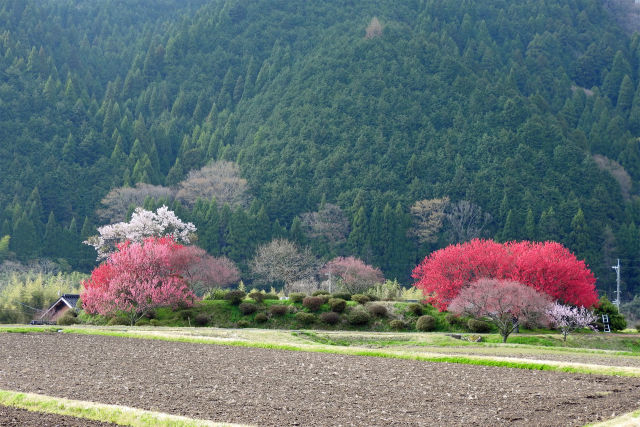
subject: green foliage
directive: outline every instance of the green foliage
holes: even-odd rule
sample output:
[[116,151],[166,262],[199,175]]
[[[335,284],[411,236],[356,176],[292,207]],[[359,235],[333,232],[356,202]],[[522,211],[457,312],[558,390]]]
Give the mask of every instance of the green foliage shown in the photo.
[[264,313],[257,313],[254,318],[255,322],[260,323],[265,323],[269,320],[268,316]]
[[250,326],[250,321],[245,319],[244,319],[237,321],[237,327],[240,328],[245,328]]
[[77,313],[73,310],[67,310],[57,321],[58,326],[59,325],[72,325],[80,323],[79,319],[77,317]]
[[245,297],[246,297],[246,293],[244,291],[238,290],[232,290],[234,291],[230,291],[224,295],[224,300],[228,301],[232,304],[236,305],[240,304]]
[[360,307],[354,307],[347,315],[347,319],[350,324],[356,326],[360,326],[368,324],[370,322],[371,318],[368,312],[364,308]]
[[305,297],[302,302],[303,306],[310,310],[310,311],[315,312],[319,310],[324,303],[324,299],[322,297],[316,296],[312,296],[308,297]]
[[226,296],[230,291],[228,290],[216,288],[217,289],[213,289],[207,293],[204,297],[205,300],[224,300]]
[[332,312],[341,313],[346,309],[346,305],[347,305],[345,300],[340,298],[329,298],[328,302],[330,309]]
[[352,294],[348,293],[341,292],[337,292],[330,295],[334,298],[338,299],[342,299],[346,301],[350,301],[351,299]]
[[469,319],[467,323],[467,327],[471,332],[478,333],[486,333],[491,331],[491,325],[488,323],[484,321],[476,319]]
[[316,296],[331,295],[330,292],[329,292],[325,290],[317,290],[312,293],[312,296]]
[[329,325],[334,325],[338,324],[341,320],[341,317],[339,313],[331,311],[331,312],[320,313],[320,320],[324,323],[328,324]]
[[627,324],[625,317],[619,312],[617,308],[606,296],[601,296],[598,307],[594,310],[594,314],[598,317],[598,322],[602,322],[602,315],[608,315],[610,327],[612,331],[617,331],[622,330],[626,328]]
[[[416,259],[449,242],[455,234],[448,223],[427,246],[408,236],[413,226],[408,208],[417,200],[447,197],[453,202],[468,200],[493,216],[485,234],[510,239],[532,238],[561,240],[593,266],[603,290],[613,282],[607,260],[621,257],[632,266],[640,262],[640,253],[625,243],[606,245],[602,236],[608,226],[617,240],[625,240],[620,230],[640,221],[638,202],[623,193],[616,174],[599,168],[592,160],[592,152],[621,164],[635,189],[640,179],[640,155],[635,142],[640,133],[640,102],[637,73],[637,49],[600,2],[481,1],[397,2],[273,2],[262,0],[231,7],[225,2],[159,0],[152,8],[137,0],[123,8],[117,0],[90,2],[77,9],[74,3],[27,0],[3,4],[0,26],[9,35],[1,40],[0,68],[4,71],[0,108],[0,170],[9,172],[0,177],[0,238],[11,235],[7,250],[0,239],[0,257],[29,261],[38,257],[63,258],[72,268],[88,272],[95,263],[95,254],[82,245],[100,202],[110,189],[142,183],[172,186],[211,160],[235,160],[253,192],[256,204],[238,209],[208,201],[170,206],[198,225],[199,244],[213,255],[228,255],[247,273],[247,263],[258,245],[278,236],[310,245],[319,257],[329,259],[337,254],[358,256],[406,284]],[[317,212],[325,202],[340,206],[351,229],[346,235],[312,237],[301,219],[306,212]],[[625,298],[639,293],[638,272],[624,268]],[[372,15],[384,17],[384,32],[365,38],[366,25]],[[395,298],[396,285],[372,291],[381,299]]]
[[209,314],[205,313],[198,313],[194,318],[194,324],[197,326],[207,326],[211,320],[211,316]]
[[259,304],[263,302],[265,298],[265,294],[261,292],[257,291],[253,291],[248,294],[248,297],[252,299],[257,303]]
[[317,319],[315,315],[311,313],[303,312],[299,312],[295,314],[295,318],[300,324],[305,325],[309,325],[313,324],[316,320]]
[[289,294],[289,301],[291,301],[293,303],[302,303],[304,299],[306,296],[306,294],[300,293],[293,293]]
[[389,325],[392,329],[400,331],[406,329],[407,325],[406,324],[403,320],[397,319],[395,319],[390,321]]
[[0,278],[0,323],[26,323],[35,318],[39,318],[43,311],[47,309],[64,293],[79,293],[81,281],[87,276],[78,273],[66,274],[60,273],[56,275],[48,275],[14,274]]
[[423,305],[418,303],[411,303],[407,305],[408,312],[416,316],[421,316],[423,313]]
[[367,306],[367,308],[370,314],[375,317],[386,317],[387,315],[387,309],[384,305],[378,304],[371,304]]
[[436,320],[433,316],[429,315],[423,315],[418,318],[416,325],[416,330],[423,332],[429,332],[435,330],[436,326]]
[[371,298],[369,296],[361,294],[355,294],[351,296],[351,300],[356,302],[359,304],[363,305],[371,301]]
[[257,307],[255,304],[251,303],[243,302],[244,303],[240,303],[238,307],[240,311],[243,315],[247,315],[255,313],[257,311]]
[[281,316],[285,315],[288,311],[289,310],[289,306],[281,304],[276,304],[278,305],[271,305],[269,308],[269,313],[274,316]]
[[403,289],[400,285],[397,280],[387,280],[383,283],[376,284],[372,289],[371,288],[368,292],[369,295],[373,295],[380,300],[387,300],[391,301],[400,299]]

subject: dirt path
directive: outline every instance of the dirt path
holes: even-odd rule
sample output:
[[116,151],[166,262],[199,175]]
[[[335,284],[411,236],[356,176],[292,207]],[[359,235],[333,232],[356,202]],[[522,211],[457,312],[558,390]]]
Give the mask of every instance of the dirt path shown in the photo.
[[513,425],[582,425],[640,408],[640,379],[573,374],[403,360],[221,346],[67,334],[0,334],[0,388],[129,406],[218,421],[268,425],[496,425],[507,422]]

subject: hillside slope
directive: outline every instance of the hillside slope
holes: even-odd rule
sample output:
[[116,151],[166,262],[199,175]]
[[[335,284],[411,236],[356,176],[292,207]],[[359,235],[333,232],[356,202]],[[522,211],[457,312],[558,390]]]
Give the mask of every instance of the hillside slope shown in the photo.
[[[211,160],[237,162],[254,202],[235,208],[204,202],[171,206],[200,227],[200,244],[213,254],[224,253],[244,264],[259,243],[281,235],[312,246],[320,257],[353,254],[383,268],[387,276],[407,281],[410,269],[428,252],[460,238],[448,222],[429,243],[420,243],[412,233],[411,206],[418,200],[448,197],[453,205],[466,201],[492,218],[478,235],[501,239],[559,239],[587,261],[598,274],[600,290],[611,291],[613,259],[622,257],[626,297],[636,292],[640,267],[638,181],[640,177],[640,93],[638,89],[639,38],[626,36],[599,0],[523,1],[430,0],[402,2],[358,0],[315,4],[302,1],[164,1],[152,8],[137,0],[85,1],[6,2],[0,11],[3,34],[0,40],[0,159],[0,236],[11,235],[10,251],[23,261],[40,256],[66,259],[74,268],[89,268],[92,254],[80,249],[79,240],[92,232],[91,226],[107,219],[95,215],[101,199],[113,188],[144,182],[164,186],[176,185]],[[318,237],[305,227],[305,212],[317,211],[328,203],[344,214],[350,226],[341,238]],[[146,200],[149,208],[161,202]]]

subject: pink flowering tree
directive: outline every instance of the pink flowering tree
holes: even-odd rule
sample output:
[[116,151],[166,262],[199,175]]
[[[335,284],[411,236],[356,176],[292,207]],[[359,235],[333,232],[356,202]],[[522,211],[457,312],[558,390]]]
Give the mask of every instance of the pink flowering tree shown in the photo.
[[497,328],[505,343],[508,337],[521,323],[538,324],[546,324],[546,314],[551,301],[549,296],[523,284],[513,281],[482,278],[463,288],[451,302],[449,306],[449,311],[455,314],[469,315],[478,318],[488,318]]
[[151,310],[160,307],[167,306],[175,308],[192,305],[195,296],[189,287],[184,272],[184,259],[180,262],[176,262],[177,254],[185,248],[170,237],[159,238],[149,237],[140,242],[117,244],[117,250],[109,255],[107,260],[93,271],[91,277],[83,282],[82,300],[84,310],[91,314],[114,315],[119,312],[125,313],[132,325]]
[[562,332],[564,341],[566,341],[567,335],[576,329],[587,328],[595,329],[592,324],[596,322],[596,317],[591,311],[584,307],[573,307],[555,302],[548,310],[548,315],[552,324]]
[[328,276],[330,280],[337,279],[339,285],[346,291],[352,293],[358,293],[365,292],[376,284],[384,282],[384,276],[380,270],[372,266],[366,264],[361,260],[354,257],[337,257],[327,263],[321,270],[321,274]]
[[212,289],[224,287],[237,283],[240,279],[240,273],[234,262],[226,257],[214,257],[209,255],[201,248],[194,246],[186,246],[173,253],[172,260],[173,265],[181,272],[193,291],[200,296]]

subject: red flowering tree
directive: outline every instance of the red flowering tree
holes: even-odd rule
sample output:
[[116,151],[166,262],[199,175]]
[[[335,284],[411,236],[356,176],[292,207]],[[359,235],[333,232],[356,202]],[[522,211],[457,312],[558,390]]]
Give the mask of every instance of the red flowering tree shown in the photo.
[[449,304],[458,294],[463,287],[481,278],[505,278],[512,267],[509,253],[504,246],[491,240],[475,239],[466,243],[451,245],[443,249],[434,252],[415,268],[412,275],[417,281],[414,286],[422,289],[428,301],[441,310],[445,310]]
[[384,282],[384,276],[380,270],[365,263],[360,259],[353,257],[337,257],[330,261],[321,269],[321,273],[330,277],[330,280],[334,279],[338,279],[339,285],[343,287],[345,291],[352,293],[357,293],[364,292],[378,283]]
[[598,304],[598,297],[595,287],[595,277],[582,260],[578,260],[575,255],[560,243],[550,241],[544,242],[535,242],[523,241],[504,244],[513,255],[514,268],[509,278],[532,287],[537,290],[565,303],[577,306],[591,307]]
[[470,284],[460,291],[458,295],[450,302],[449,309],[452,313],[469,315],[478,318],[487,318],[496,326],[505,343],[510,334],[522,323],[535,324],[548,324],[547,311],[551,305],[551,297],[528,286],[514,281],[483,278]]
[[565,303],[589,307],[597,304],[597,293],[595,289],[595,278],[583,261],[579,261],[568,249],[556,242],[511,242],[502,244],[489,240],[475,239],[469,242],[450,246],[434,252],[423,260],[414,270],[412,276],[417,280],[415,286],[422,289],[428,301],[444,311],[464,287],[481,278],[507,279],[522,283]]
[[[91,314],[113,315],[119,312],[125,313],[132,324],[154,308],[164,306],[177,307],[191,305],[195,297],[184,276],[184,260],[181,254],[177,256],[185,247],[176,243],[171,237],[157,238],[152,237],[138,243],[126,242],[118,245],[118,250],[110,254],[107,260],[93,271],[91,277],[83,282],[82,302],[84,310]],[[175,261],[182,258],[181,262]]]

